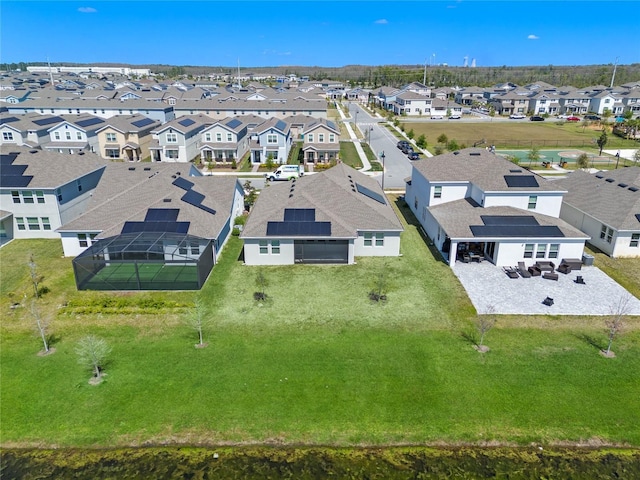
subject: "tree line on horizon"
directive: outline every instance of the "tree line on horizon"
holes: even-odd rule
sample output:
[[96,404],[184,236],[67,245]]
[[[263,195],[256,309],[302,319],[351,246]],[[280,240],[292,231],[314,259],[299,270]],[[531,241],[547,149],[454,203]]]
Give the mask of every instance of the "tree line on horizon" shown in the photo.
[[[326,80],[342,81],[351,87],[360,86],[374,87],[385,86],[399,86],[412,82],[422,82],[426,79],[426,84],[435,88],[441,87],[468,86],[488,87],[497,84],[510,82],[521,85],[542,81],[557,86],[572,86],[578,88],[596,85],[610,85],[613,74],[614,66],[610,65],[558,66],[551,65],[543,66],[458,67],[446,66],[427,66],[425,75],[425,67],[421,65],[385,65],[381,66],[349,65],[341,67],[300,66],[244,67],[240,69],[240,75],[267,73],[278,75],[294,74],[299,77],[307,76],[313,81]],[[92,66],[130,66],[136,68],[149,68],[152,72],[172,78],[186,77],[194,79],[202,75],[218,74],[235,76],[237,71],[234,67],[183,66],[150,64],[146,65],[122,65],[111,63],[96,63]],[[640,63],[625,65],[617,65],[614,85],[619,85],[640,80]],[[26,70],[27,66],[43,66],[44,62],[20,63],[0,63],[0,68],[4,71]],[[52,67],[63,65],[70,66],[81,66],[86,64],[70,63],[51,63]]]

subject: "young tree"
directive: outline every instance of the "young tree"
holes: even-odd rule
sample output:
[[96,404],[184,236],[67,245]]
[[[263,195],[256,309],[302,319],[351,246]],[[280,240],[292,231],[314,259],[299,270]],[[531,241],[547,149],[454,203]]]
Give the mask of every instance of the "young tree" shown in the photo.
[[476,318],[475,325],[480,338],[476,348],[479,352],[484,353],[488,352],[490,348],[484,345],[484,338],[486,334],[495,326],[497,320],[496,315],[496,308],[492,305],[488,305],[482,315],[477,315]]
[[603,148],[604,148],[608,141],[608,136],[606,132],[603,132],[597,140],[597,144],[600,150],[599,155],[602,155]]
[[609,317],[605,321],[606,329],[608,337],[608,342],[607,349],[602,353],[606,357],[612,357],[616,355],[611,352],[611,347],[614,339],[621,333],[624,327],[623,319],[629,313],[631,296],[627,294],[621,297],[611,305]]
[[203,336],[203,330],[210,324],[211,320],[208,309],[200,297],[195,300],[194,307],[186,318],[185,323],[191,328],[197,332],[199,340],[199,344],[196,344],[196,348],[203,348],[208,345],[204,343]]
[[411,141],[414,138],[415,134],[413,129],[410,129],[408,133],[407,132],[407,136]]
[[245,194],[244,202],[246,210],[250,210],[253,205],[257,199],[258,194],[257,189],[253,187],[250,180],[246,180],[243,187]]
[[417,139],[416,141],[416,145],[421,148],[426,148],[427,146],[427,142],[426,138],[424,134],[421,134]]
[[254,293],[254,299],[258,301],[264,301],[267,299],[266,288],[268,285],[268,281],[263,272],[259,270],[256,276],[256,284],[259,290]]
[[265,168],[267,168],[267,170],[272,170],[274,167],[274,161],[273,154],[269,153],[265,162]]
[[80,339],[76,348],[79,363],[92,371],[93,375],[90,383],[98,384],[102,381],[104,367],[111,350],[106,341],[93,335],[89,335]]
[[46,355],[54,352],[50,348],[48,337],[48,329],[49,323],[47,318],[43,318],[38,307],[37,303],[34,298],[31,303],[31,313],[36,324],[36,327],[43,343],[44,352],[43,350],[42,354]]
[[539,147],[535,146],[534,147],[533,146],[529,152],[528,151],[527,157],[529,160],[529,166],[538,162],[540,158]]
[[450,151],[454,151],[459,149],[459,146],[456,140],[455,139],[451,139],[447,144],[447,149]]
[[386,266],[383,266],[377,273],[376,277],[375,277],[373,289],[369,293],[369,299],[376,302],[383,302],[387,299],[386,295],[387,285]]
[[588,160],[589,162],[588,156],[586,153],[582,153],[577,159],[576,161],[578,168],[584,169],[588,168]]
[[439,135],[437,139],[437,142],[441,144],[447,144],[448,142],[448,137],[447,135],[443,133],[444,134]]
[[37,265],[35,259],[34,254],[30,254],[29,263],[28,263],[30,271],[30,276],[32,284],[34,291],[34,296],[37,300],[39,297],[39,283],[43,280],[43,276],[39,274]]

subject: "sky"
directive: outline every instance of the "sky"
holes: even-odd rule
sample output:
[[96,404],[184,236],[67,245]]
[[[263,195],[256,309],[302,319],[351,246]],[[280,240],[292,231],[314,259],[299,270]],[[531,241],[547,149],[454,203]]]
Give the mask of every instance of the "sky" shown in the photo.
[[51,62],[191,65],[234,67],[299,66],[339,67],[353,64],[368,65],[417,64],[461,66],[474,60],[477,66],[565,65],[627,64],[640,62],[640,1],[517,0],[487,1],[474,0],[408,1],[365,0],[347,1],[314,0],[268,1],[229,0],[225,1],[140,1],[110,0],[62,1],[0,0],[0,63]]

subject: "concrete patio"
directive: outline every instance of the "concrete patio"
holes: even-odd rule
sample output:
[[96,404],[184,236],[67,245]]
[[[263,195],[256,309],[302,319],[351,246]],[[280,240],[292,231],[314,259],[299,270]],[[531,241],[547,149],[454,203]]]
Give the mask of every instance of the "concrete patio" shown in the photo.
[[[476,263],[468,263],[456,262],[453,266],[453,270],[462,283],[478,313],[484,313],[491,305],[497,314],[597,315],[609,315],[613,307],[625,296],[629,296],[628,315],[640,315],[640,301],[595,266],[584,267],[580,270],[565,274],[560,273],[557,282],[539,277],[510,279],[502,269],[488,262]],[[554,300],[552,307],[542,303],[547,296]],[[578,284],[573,282],[579,274],[583,277],[585,284]]]

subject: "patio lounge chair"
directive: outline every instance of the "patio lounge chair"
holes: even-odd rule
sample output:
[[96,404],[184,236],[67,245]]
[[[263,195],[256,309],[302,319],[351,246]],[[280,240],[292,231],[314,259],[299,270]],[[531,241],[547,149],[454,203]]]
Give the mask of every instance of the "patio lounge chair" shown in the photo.
[[571,258],[565,258],[567,259],[562,259],[561,264],[565,264],[570,266],[572,271],[573,270],[581,270],[582,265],[582,261],[581,259]]
[[549,261],[539,261],[535,264],[541,271],[546,272],[553,272],[555,268],[555,264],[553,262]]
[[566,274],[570,273],[572,271],[572,267],[570,265],[562,263],[558,268],[557,271],[561,273]]
[[518,272],[515,268],[511,267],[503,267],[503,269],[509,278],[515,279],[519,278],[519,276]]
[[532,275],[526,267],[524,263],[525,262],[518,262],[518,270],[520,274],[523,278],[530,278],[533,276]]
[[542,275],[542,276],[544,279],[553,280],[557,281],[559,276],[558,275],[557,273],[553,272],[547,272]]
[[540,268],[535,265],[533,265],[528,268],[529,273],[533,276],[541,276],[541,272]]

